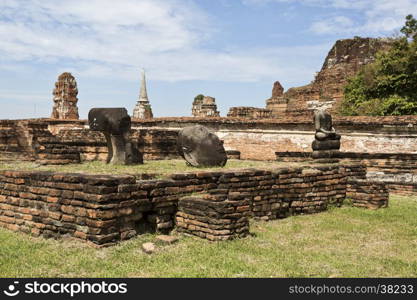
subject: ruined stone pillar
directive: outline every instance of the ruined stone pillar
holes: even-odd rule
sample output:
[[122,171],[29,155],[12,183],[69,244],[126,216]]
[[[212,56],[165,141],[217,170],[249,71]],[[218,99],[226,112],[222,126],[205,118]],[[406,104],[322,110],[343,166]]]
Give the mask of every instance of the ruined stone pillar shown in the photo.
[[64,72],[58,77],[58,81],[55,83],[55,87],[53,91],[53,98],[54,104],[52,113],[50,118],[59,119],[79,119],[78,109],[77,104],[78,101],[77,96],[78,92],[77,85],[75,78],[69,72]]

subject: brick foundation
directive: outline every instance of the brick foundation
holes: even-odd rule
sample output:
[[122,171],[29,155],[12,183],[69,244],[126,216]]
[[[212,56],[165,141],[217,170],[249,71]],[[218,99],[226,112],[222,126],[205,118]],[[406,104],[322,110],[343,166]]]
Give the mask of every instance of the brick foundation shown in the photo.
[[198,236],[212,241],[227,240],[239,237],[246,237],[249,233],[249,222],[248,218],[250,209],[249,200],[245,200],[245,197],[239,193],[231,194],[204,195],[184,197],[179,200],[178,205],[178,211],[176,215],[176,225],[178,231]]
[[142,218],[142,212],[149,209],[149,204],[146,199],[142,199],[140,193],[133,194],[124,191],[126,185],[132,185],[135,181],[134,177],[128,176],[106,176],[43,172],[4,171],[0,174],[0,225],[9,229],[22,231],[36,236],[55,237],[66,235],[85,240],[97,245],[107,245],[129,237],[136,221]]
[[[314,166],[307,168],[280,168],[269,170],[255,169],[228,170],[173,174],[164,180],[144,180],[145,176],[121,176],[74,174],[32,171],[0,171],[0,226],[13,230],[26,232],[37,236],[54,237],[65,235],[81,239],[97,246],[108,246],[146,231],[168,232],[174,228],[176,216],[182,230],[213,240],[228,239],[247,234],[246,223],[248,217],[270,220],[302,213],[314,213],[323,211],[331,204],[340,205],[345,197],[347,180],[360,178],[364,173],[363,165],[344,165]],[[365,190],[377,200],[379,190],[373,189],[374,185]],[[200,227],[187,227],[190,224]],[[385,190],[382,197],[386,197]]]
[[[338,152],[337,157],[345,163],[362,164],[366,167],[366,172],[363,177],[375,182],[383,182],[392,193],[409,195],[410,194],[417,194],[417,154],[413,153],[367,153],[345,152]],[[276,152],[276,156],[278,161],[290,162],[295,161],[312,161],[311,152]]]
[[389,193],[387,188],[384,183],[379,182],[375,182],[358,179],[352,179],[347,181],[346,197],[352,200],[353,206],[357,207],[361,207],[365,208],[372,209],[384,208],[388,206]]

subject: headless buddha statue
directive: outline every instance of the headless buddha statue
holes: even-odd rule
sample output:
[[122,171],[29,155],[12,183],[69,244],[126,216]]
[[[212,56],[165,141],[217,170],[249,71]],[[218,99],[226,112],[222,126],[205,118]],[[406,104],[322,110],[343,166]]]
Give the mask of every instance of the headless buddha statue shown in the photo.
[[333,156],[333,152],[340,150],[340,142],[341,136],[337,133],[333,127],[332,123],[332,119],[331,115],[327,112],[323,110],[317,110],[314,114],[314,121],[316,133],[315,134],[315,139],[312,144],[313,152],[313,157],[317,157],[327,156],[325,157]]

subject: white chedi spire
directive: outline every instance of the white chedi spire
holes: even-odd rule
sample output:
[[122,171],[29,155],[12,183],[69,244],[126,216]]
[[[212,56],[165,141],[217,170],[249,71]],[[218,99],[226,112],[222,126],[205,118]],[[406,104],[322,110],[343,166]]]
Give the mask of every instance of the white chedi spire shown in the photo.
[[145,71],[143,68],[142,70],[141,84],[140,89],[139,102],[149,102],[147,94],[146,83],[145,75]]
[[153,117],[153,116],[150,104],[148,99],[146,85],[145,72],[146,71],[142,70],[141,82],[140,89],[139,98],[133,111],[132,117],[134,118],[141,119],[148,119]]

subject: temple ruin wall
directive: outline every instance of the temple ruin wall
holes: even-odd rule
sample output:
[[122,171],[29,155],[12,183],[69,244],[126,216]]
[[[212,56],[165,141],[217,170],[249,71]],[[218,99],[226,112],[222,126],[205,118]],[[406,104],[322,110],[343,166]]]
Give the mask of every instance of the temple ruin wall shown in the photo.
[[[310,152],[314,134],[313,121],[309,119],[293,120],[289,119],[279,120],[246,120],[227,118],[161,118],[132,122],[132,138],[138,142],[145,154],[145,159],[155,159],[172,158],[176,156],[175,150],[176,134],[183,127],[200,124],[212,129],[223,141],[226,149],[240,151],[241,159],[264,160],[275,160],[275,152]],[[334,127],[342,135],[341,144],[341,152],[376,153],[417,153],[417,117],[411,116],[403,117],[353,117],[335,118]],[[81,159],[90,160],[96,158],[104,159],[107,151],[104,138],[101,134],[89,131],[86,120],[72,121],[42,119],[38,120],[17,120],[13,121],[3,120],[0,126],[0,149],[20,151],[18,145],[22,143],[22,135],[31,138],[26,144],[31,144],[35,135],[46,135],[45,123],[49,131],[63,143],[78,147],[81,154]],[[24,132],[22,122],[31,128]],[[37,123],[45,125],[42,129]]]
[[[265,120],[252,120],[233,118],[159,118],[147,120],[133,120],[132,125],[131,138],[138,143],[145,160],[179,158],[176,149],[176,137],[179,130],[184,127],[197,124],[201,124],[210,128],[223,140],[226,149],[240,154],[240,159],[267,160],[277,160],[276,152],[282,153],[280,160],[301,160],[310,159],[311,146],[314,136],[314,130],[311,118],[288,118],[283,119]],[[335,117],[333,126],[342,134],[341,151],[347,161],[363,162],[367,165],[368,177],[386,183],[392,192],[417,193],[417,172],[414,168],[417,164],[417,116],[402,116],[400,117]],[[65,120],[38,119],[40,120],[0,120],[0,148],[2,152],[13,152],[21,155],[21,159],[31,159],[48,163],[64,163],[77,162],[76,151],[80,160],[105,160],[107,155],[107,146],[103,135],[89,130],[86,120],[69,121]],[[32,149],[32,145],[37,145],[36,149]]]
[[[53,237],[67,236],[77,238],[96,246],[109,246],[147,231],[170,231],[177,223],[183,231],[213,240],[229,239],[249,231],[247,217],[254,217],[269,220],[301,213],[313,213],[326,210],[329,204],[340,205],[346,196],[348,180],[363,178],[366,173],[362,165],[344,165],[322,166],[318,165],[305,168],[289,168],[228,170],[172,174],[166,179],[143,180],[140,176],[118,176],[77,174],[31,171],[0,171],[0,226],[16,231],[22,231],[36,236]],[[204,197],[190,203],[190,199],[184,198],[191,195]],[[212,196],[209,202],[201,193]]]

